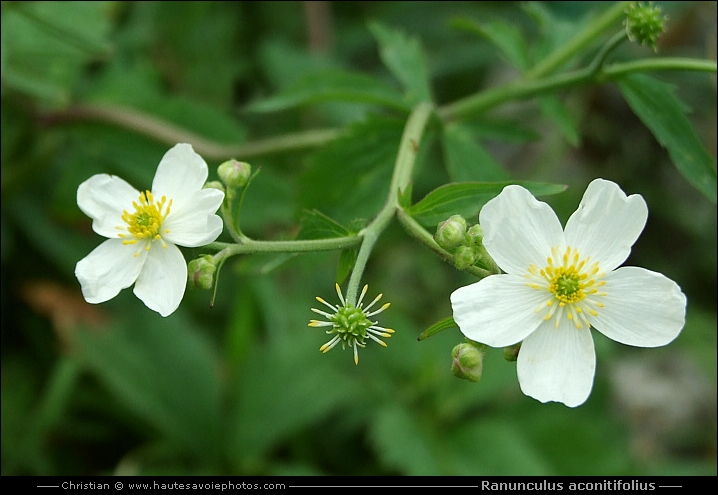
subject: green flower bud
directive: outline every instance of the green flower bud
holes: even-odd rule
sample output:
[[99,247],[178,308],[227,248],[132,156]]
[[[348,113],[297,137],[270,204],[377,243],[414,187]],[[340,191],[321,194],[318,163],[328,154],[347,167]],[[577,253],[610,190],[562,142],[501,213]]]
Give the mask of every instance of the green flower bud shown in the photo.
[[476,345],[466,342],[456,345],[452,351],[452,362],[451,369],[454,376],[474,382],[480,381],[482,376],[484,355],[486,351],[486,346],[481,344]]
[[637,2],[631,4],[626,10],[626,18],[624,22],[629,40],[652,47],[657,52],[656,43],[661,33],[664,33],[664,25],[666,17],[662,15],[661,8],[650,3],[646,5]]
[[466,230],[466,221],[461,215],[454,215],[438,225],[434,238],[437,244],[448,251],[452,251],[463,242]]
[[467,230],[465,238],[469,246],[482,246],[483,232],[481,225],[477,224],[472,226]]
[[509,362],[514,362],[517,360],[521,345],[520,341],[519,343],[511,346],[506,347],[503,349],[504,359]]
[[188,281],[190,286],[199,289],[208,289],[212,288],[214,280],[214,273],[216,269],[216,263],[212,255],[204,255],[189,262],[188,267]]
[[462,270],[474,264],[477,260],[475,250],[471,247],[462,245],[455,249],[453,261],[456,268]]
[[250,164],[232,159],[224,162],[218,168],[218,174],[223,183],[229,188],[239,188],[245,186],[249,177],[251,174],[251,168]]
[[204,188],[210,188],[219,190],[224,192],[225,191],[225,187],[221,182],[217,181],[210,181],[205,183]]

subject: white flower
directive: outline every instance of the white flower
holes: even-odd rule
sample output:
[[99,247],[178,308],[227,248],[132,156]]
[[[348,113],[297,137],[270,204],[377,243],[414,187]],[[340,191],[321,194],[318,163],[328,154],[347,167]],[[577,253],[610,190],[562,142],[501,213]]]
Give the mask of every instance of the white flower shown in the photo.
[[187,144],[177,144],[164,155],[155,174],[151,191],[139,192],[122,179],[105,174],[94,175],[78,187],[77,202],[80,209],[93,220],[93,230],[108,239],[77,263],[75,273],[81,285],[84,298],[92,304],[107,301],[134,283],[134,294],[151,309],[166,317],[176,310],[183,296],[187,281],[187,265],[177,245],[188,247],[202,246],[214,241],[222,231],[223,221],[215,213],[223,201],[224,192],[214,189],[202,189],[208,175],[207,163]]
[[647,205],[640,195],[627,196],[614,182],[596,179],[589,185],[577,210],[569,219],[564,230],[555,214],[547,204],[538,201],[523,187],[510,185],[484,206],[479,217],[484,234],[483,243],[487,251],[505,273],[488,277],[476,283],[456,290],[451,297],[455,321],[467,338],[495,347],[510,346],[522,341],[517,364],[518,379],[523,393],[543,402],[556,401],[572,407],[582,404],[589,397],[595,372],[595,354],[590,327],[623,344],[642,347],[662,346],[676,338],[684,325],[686,298],[676,283],[659,273],[636,267],[618,267],[626,260],[647,219]]

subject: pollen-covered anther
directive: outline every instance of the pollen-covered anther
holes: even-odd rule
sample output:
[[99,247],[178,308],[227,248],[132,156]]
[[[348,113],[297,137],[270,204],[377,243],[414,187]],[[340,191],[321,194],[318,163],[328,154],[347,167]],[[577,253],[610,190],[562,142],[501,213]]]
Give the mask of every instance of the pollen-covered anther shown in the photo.
[[[156,201],[150,190],[139,194],[139,200],[132,203],[135,211],[131,213],[124,209],[121,218],[127,224],[116,228],[123,232],[117,235],[123,239],[123,245],[132,245],[137,243],[138,239],[146,239],[154,241],[162,241],[161,230],[162,224],[170,212],[172,204],[172,199],[168,201],[166,196],[162,196],[161,200]],[[147,244],[144,250],[149,250],[151,244]],[[169,229],[165,229],[163,233],[168,233]],[[163,242],[163,248],[167,244]]]
[[600,308],[604,305],[595,299],[600,296],[606,296],[605,292],[599,293],[597,287],[603,286],[605,282],[600,279],[603,275],[597,262],[591,262],[590,257],[582,258],[578,250],[570,246],[566,247],[563,251],[557,246],[551,249],[552,256],[546,257],[546,266],[541,269],[532,264],[527,269],[525,275],[530,281],[526,285],[537,290],[545,290],[550,293],[550,299],[537,308],[536,312],[544,312],[543,319],[547,321],[554,318],[557,329],[565,312],[567,320],[572,322],[578,330],[591,324],[587,315],[594,317],[599,315],[595,308]]

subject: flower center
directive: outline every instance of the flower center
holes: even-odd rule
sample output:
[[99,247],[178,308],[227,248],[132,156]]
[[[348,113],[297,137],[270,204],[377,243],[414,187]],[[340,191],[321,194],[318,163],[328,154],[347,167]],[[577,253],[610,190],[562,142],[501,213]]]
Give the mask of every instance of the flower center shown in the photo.
[[329,318],[335,325],[335,330],[342,339],[351,343],[351,339],[356,339],[358,344],[362,345],[366,336],[366,329],[375,323],[370,321],[362,310],[348,304],[340,308],[336,313]]
[[[549,291],[554,293],[556,299],[565,303],[573,303],[585,298],[580,274],[572,267],[568,268],[563,267],[559,267],[551,280],[549,287]],[[583,278],[587,278],[584,274]]]
[[599,300],[607,294],[598,290],[605,285],[605,281],[600,280],[604,275],[600,270],[598,262],[591,262],[589,257],[582,258],[576,249],[568,246],[562,254],[557,246],[552,249],[552,256],[547,258],[545,267],[541,270],[535,265],[530,265],[526,277],[532,280],[527,285],[538,290],[546,291],[550,294],[546,301],[535,312],[544,312],[544,320],[555,318],[555,325],[557,329],[564,312],[568,320],[573,321],[577,329],[583,328],[584,324],[590,326],[591,317],[598,316],[598,310],[605,305]]
[[[149,250],[152,240],[161,240],[161,233],[168,233],[169,230],[161,231],[162,223],[169,213],[172,204],[172,200],[167,201],[166,195],[156,202],[154,197],[150,191],[145,191],[139,195],[139,202],[133,201],[134,212],[130,214],[127,210],[123,210],[122,219],[127,226],[117,227],[118,230],[126,231],[129,235],[125,233],[118,234],[123,239],[123,244],[128,245],[136,244],[139,239],[146,239],[150,241],[144,249]],[[166,248],[166,243],[162,245]]]

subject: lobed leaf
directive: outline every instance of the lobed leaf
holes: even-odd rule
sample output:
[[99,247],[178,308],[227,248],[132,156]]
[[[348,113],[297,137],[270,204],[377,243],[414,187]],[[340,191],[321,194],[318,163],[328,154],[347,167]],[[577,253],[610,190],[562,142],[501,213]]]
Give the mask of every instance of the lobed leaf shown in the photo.
[[378,22],[369,23],[369,28],[378,42],[381,59],[386,66],[402,84],[406,91],[407,100],[413,105],[422,102],[428,102],[432,101],[430,82],[425,59],[418,39],[406,37],[403,33],[392,30]]
[[633,74],[622,77],[616,81],[624,97],[633,111],[649,129],[661,145],[666,148],[676,168],[687,180],[712,202],[716,203],[716,176],[715,161],[705,149],[693,129],[686,115],[686,108],[676,96],[674,87],[643,74]]

